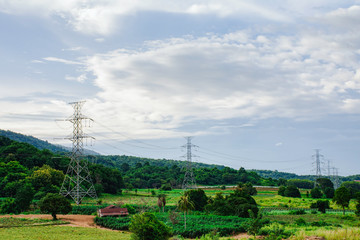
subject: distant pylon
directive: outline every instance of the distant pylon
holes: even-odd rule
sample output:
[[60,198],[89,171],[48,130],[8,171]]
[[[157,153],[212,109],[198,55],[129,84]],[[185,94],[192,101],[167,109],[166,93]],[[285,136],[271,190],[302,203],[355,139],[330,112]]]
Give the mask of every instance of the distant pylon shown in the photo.
[[192,164],[192,157],[194,157],[196,156],[192,154],[192,148],[197,146],[195,144],[194,146],[191,142],[192,137],[186,137],[187,141],[187,143],[182,147],[186,148],[186,156],[187,160],[186,167],[186,171],[185,173],[183,182],[182,187],[184,190],[188,189],[192,189],[196,188],[196,183],[193,171]]
[[340,187],[340,183],[338,173],[338,168],[333,167],[332,169],[333,169],[334,186],[335,190],[336,189]]
[[316,152],[315,155],[312,156],[315,157],[316,173],[316,178],[314,183],[314,187],[316,187],[316,180],[321,177],[321,161],[320,157],[321,158],[324,156],[320,154],[320,149],[315,149]]
[[81,157],[83,154],[83,139],[92,138],[92,137],[84,135],[83,130],[83,121],[91,121],[93,120],[81,114],[81,109],[85,101],[80,102],[76,102],[70,103],[74,109],[74,113],[71,117],[65,120],[72,122],[73,126],[73,134],[71,138],[69,138],[72,142],[72,149],[71,160],[68,167],[60,192],[64,196],[70,196],[74,200],[77,205],[79,205],[84,197],[87,196],[94,198],[98,198],[93,184],[91,180],[90,173],[88,169],[87,161],[82,160]]

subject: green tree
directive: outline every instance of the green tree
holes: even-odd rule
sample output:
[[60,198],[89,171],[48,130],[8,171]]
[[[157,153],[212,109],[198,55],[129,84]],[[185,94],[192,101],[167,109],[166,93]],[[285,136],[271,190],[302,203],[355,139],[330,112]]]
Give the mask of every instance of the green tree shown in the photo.
[[28,210],[31,203],[33,199],[35,193],[33,187],[30,183],[25,183],[17,190],[16,197],[15,196],[16,207],[18,210],[20,212]]
[[259,234],[260,229],[264,226],[264,221],[262,219],[262,215],[261,213],[257,214],[257,216],[250,210],[249,209],[249,214],[251,218],[249,222],[249,224],[247,228],[247,231],[249,234],[254,236],[254,239],[256,239],[256,235]]
[[282,186],[279,187],[278,191],[278,195],[283,196],[285,196],[285,193],[286,187],[282,185]]
[[285,188],[287,189],[284,191],[284,195],[287,197],[301,198],[301,195],[299,190],[296,186],[292,185],[289,186]]
[[193,189],[186,191],[185,194],[189,196],[189,200],[194,203],[194,209],[192,210],[199,211],[203,211],[206,204],[207,204],[208,200],[208,198],[205,193],[202,189]]
[[144,213],[136,214],[132,216],[131,221],[129,226],[129,230],[134,234],[130,237],[134,240],[165,240],[169,239],[172,235],[172,231],[171,228],[167,226],[162,222],[157,219],[155,215],[151,213],[146,212]]
[[350,192],[347,188],[343,187],[339,187],[341,188],[336,189],[333,200],[335,203],[343,208],[343,215],[345,215],[345,207],[348,207],[351,197]]
[[161,207],[164,213],[164,209],[166,204],[166,195],[164,194],[160,194],[159,193],[158,198],[157,204],[159,208],[159,213],[161,209]]
[[333,198],[334,196],[335,191],[334,188],[326,187],[323,192],[324,192],[324,193],[326,197],[327,198]]
[[360,216],[360,193],[358,193],[355,195],[356,201],[356,209],[355,214],[358,216]]
[[189,211],[194,209],[195,207],[194,203],[191,201],[189,195],[183,194],[178,202],[178,207],[180,211],[184,212],[184,226],[186,230],[186,215],[188,212]]
[[321,188],[316,187],[316,188],[311,189],[310,194],[312,198],[317,199],[322,198],[323,195],[320,189]]
[[69,213],[72,209],[72,207],[70,203],[66,198],[61,195],[52,193],[48,193],[46,196],[39,201],[39,206],[41,211],[46,213],[50,213],[52,215],[53,219],[53,220],[57,220],[56,214],[61,213],[61,214],[65,214]]
[[334,188],[334,186],[331,180],[327,178],[318,178],[317,180],[316,178],[316,183],[323,191],[327,188]]
[[317,202],[316,203],[312,203],[310,207],[311,208],[317,208],[319,212],[326,213],[326,209],[330,209],[330,204],[328,200],[317,200]]

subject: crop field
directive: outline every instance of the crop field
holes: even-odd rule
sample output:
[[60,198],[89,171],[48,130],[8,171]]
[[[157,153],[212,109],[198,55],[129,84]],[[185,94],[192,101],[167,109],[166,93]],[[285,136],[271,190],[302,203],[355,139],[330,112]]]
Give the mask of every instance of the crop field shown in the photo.
[[74,239],[83,240],[111,240],[115,239],[120,240],[126,240],[130,239],[130,232],[125,232],[111,231],[102,229],[94,228],[75,227],[65,226],[34,226],[32,227],[22,227],[20,231],[20,229],[15,227],[13,228],[0,228],[0,233],[1,239],[31,240],[70,240]]
[[[360,239],[360,219],[354,213],[348,212],[343,217],[342,212],[329,212],[325,214],[317,213],[310,209],[310,204],[318,200],[306,197],[306,191],[302,190],[302,198],[291,198],[277,195],[277,188],[257,187],[258,194],[254,197],[260,208],[263,208],[263,219],[269,223],[263,228],[263,235],[272,232],[281,231],[289,234],[290,239],[294,240],[303,239],[307,236],[321,236],[327,239]],[[187,230],[183,228],[184,221],[182,213],[175,208],[183,192],[182,190],[165,191],[142,189],[135,191],[125,191],[120,195],[103,194],[98,201],[91,199],[86,199],[80,207],[74,206],[72,214],[80,214],[95,215],[96,209],[110,204],[121,205],[126,204],[134,206],[136,211],[152,211],[162,221],[173,229],[175,236],[180,234],[188,239],[198,237],[212,230],[217,230],[223,240],[232,239],[243,239],[238,234],[244,234],[248,220],[230,216],[226,217],[197,212],[190,212],[187,217]],[[0,233],[1,239],[42,239],[46,240],[59,239],[64,240],[77,238],[75,239],[131,239],[128,227],[131,218],[114,218],[97,220],[98,226],[69,226],[66,221],[59,221],[55,222],[50,220],[33,218],[32,219],[7,217],[0,219]],[[219,188],[204,188],[207,196],[212,197],[220,191],[224,195],[230,194],[234,190],[230,188],[223,190]],[[158,194],[166,194],[166,205],[165,212],[160,212],[157,206]],[[170,215],[173,210],[176,210],[177,219],[176,223],[171,222]],[[300,208],[309,209],[300,214],[286,208]],[[330,200],[331,208],[336,209],[340,208]],[[350,209],[355,210],[355,202],[351,201]],[[101,200],[101,205],[96,204]]]

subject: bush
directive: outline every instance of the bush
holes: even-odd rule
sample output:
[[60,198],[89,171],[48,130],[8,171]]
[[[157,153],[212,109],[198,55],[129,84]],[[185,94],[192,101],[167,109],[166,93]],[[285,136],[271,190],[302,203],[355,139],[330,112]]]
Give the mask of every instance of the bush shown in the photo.
[[299,226],[306,226],[306,222],[303,218],[299,218],[295,220],[295,224]]
[[306,214],[305,210],[301,209],[299,210],[295,210],[289,211],[289,215],[301,215]]
[[291,232],[287,231],[286,231],[284,226],[278,223],[273,223],[268,226],[266,226],[260,229],[259,234],[262,235],[266,235],[268,236],[264,239],[267,240],[280,240],[289,238],[292,234]]
[[170,227],[167,226],[162,222],[157,219],[154,214],[146,212],[145,213],[137,214],[133,216],[132,216],[130,224],[129,229],[133,234],[131,239],[138,240],[165,240],[169,239],[172,235],[172,231]]
[[130,221],[130,217],[117,217],[119,218],[111,217],[95,217],[94,221],[97,225],[114,230],[127,230],[129,229]]
[[16,202],[14,198],[8,198],[1,202],[0,209],[0,213],[4,214],[13,213],[17,214],[18,212],[18,210],[16,206]]

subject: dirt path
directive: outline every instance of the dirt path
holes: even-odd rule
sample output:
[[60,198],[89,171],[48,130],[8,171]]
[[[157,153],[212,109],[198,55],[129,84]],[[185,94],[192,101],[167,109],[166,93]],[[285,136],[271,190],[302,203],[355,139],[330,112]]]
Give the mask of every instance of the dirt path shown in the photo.
[[[58,214],[57,217],[60,220],[70,222],[70,224],[65,225],[68,226],[87,227],[94,228],[99,228],[99,227],[95,225],[94,220],[95,216],[89,215],[64,215]],[[33,219],[31,218],[46,219],[52,219],[52,215],[40,214],[31,214],[25,215],[22,214],[18,215],[0,215],[0,218],[6,217],[21,218],[28,218]]]

